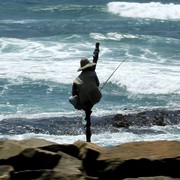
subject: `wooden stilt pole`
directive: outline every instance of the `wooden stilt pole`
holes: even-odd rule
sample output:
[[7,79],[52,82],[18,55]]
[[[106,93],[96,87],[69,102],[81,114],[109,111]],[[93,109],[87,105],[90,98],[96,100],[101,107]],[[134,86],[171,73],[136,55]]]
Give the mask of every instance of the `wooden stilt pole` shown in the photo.
[[91,142],[91,134],[92,136],[91,131],[91,115],[92,111],[90,109],[85,111],[86,115],[86,119],[85,117],[86,123],[86,140],[87,142]]
[[[91,106],[87,107],[87,109],[85,110],[86,116],[85,121],[86,119],[86,140],[87,142],[91,142],[91,134],[92,136],[91,131],[91,116],[92,110],[91,112],[92,106]],[[93,54],[93,62],[97,64],[97,63],[99,56],[99,50],[100,52],[99,48],[100,44],[98,41],[95,45],[95,48]],[[92,70],[94,70],[95,72],[96,67],[95,65],[93,68],[92,66]]]

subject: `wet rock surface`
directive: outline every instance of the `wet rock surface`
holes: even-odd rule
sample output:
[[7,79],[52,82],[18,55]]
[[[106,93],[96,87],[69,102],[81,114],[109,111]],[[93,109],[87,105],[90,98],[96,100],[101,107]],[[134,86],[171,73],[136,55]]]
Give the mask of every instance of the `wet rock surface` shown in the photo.
[[[144,110],[140,112],[129,113],[124,110],[124,114],[119,114],[109,115],[97,117],[93,116],[93,112],[91,118],[91,126],[94,134],[98,134],[108,132],[112,133],[114,132],[118,132],[120,128],[127,128],[131,126],[137,126],[141,127],[157,125],[158,126],[175,125],[180,122],[180,110],[155,109],[153,110]],[[0,132],[3,134],[15,135],[20,134],[30,133],[34,133],[38,134],[38,133],[58,135],[77,135],[85,133],[85,129],[82,123],[82,117],[76,116],[78,117],[54,117],[40,118],[34,119],[18,118],[4,119],[0,121]]]
[[117,114],[113,117],[112,118],[113,122],[113,126],[118,127],[123,127],[127,128],[130,126],[141,126],[139,127],[146,126],[153,126],[151,125],[164,126],[173,124],[178,124],[180,121],[180,110],[173,110],[158,109],[154,110],[150,110],[134,113],[128,114],[122,115],[124,114]]
[[180,173],[179,169],[180,165],[180,142],[174,141],[135,142],[128,143],[109,148],[104,148],[92,143],[88,143],[83,141],[77,141],[72,144],[56,144],[56,143],[40,139],[28,139],[30,140],[16,141],[8,140],[0,141],[0,179],[13,180],[25,179],[27,180],[34,179],[41,180],[60,179],[64,180],[68,179],[77,180],[93,179],[102,180],[120,180],[118,179],[131,180],[136,179],[163,180],[180,179]]

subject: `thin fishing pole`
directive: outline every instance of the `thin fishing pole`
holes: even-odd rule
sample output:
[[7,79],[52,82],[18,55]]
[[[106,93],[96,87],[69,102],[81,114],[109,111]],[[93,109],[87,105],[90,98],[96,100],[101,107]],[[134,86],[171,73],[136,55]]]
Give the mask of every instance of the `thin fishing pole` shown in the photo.
[[102,90],[109,80],[117,70],[128,57],[124,58],[123,60],[117,67],[109,77],[105,82],[101,88],[99,89]]

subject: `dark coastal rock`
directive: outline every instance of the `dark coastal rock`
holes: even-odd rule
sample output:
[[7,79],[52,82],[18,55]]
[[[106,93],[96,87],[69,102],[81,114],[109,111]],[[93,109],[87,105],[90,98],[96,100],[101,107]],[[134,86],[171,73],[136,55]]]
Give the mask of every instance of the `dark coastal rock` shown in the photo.
[[[91,116],[91,125],[93,134],[101,134],[106,132],[111,133],[119,132],[119,128],[139,127],[152,126],[157,125],[155,126],[177,125],[180,121],[180,110],[157,109],[149,110],[142,110],[132,110],[134,111],[127,110],[123,110],[123,114],[119,114],[113,115],[115,114],[100,116]],[[22,118],[16,118],[4,119],[0,121],[0,132],[3,134],[15,135],[22,134],[33,133],[37,134],[37,133],[57,135],[80,135],[85,134],[85,128],[82,122],[82,118],[79,114],[77,117],[71,116],[73,117],[66,117],[62,116],[58,117],[34,118],[30,119]]]
[[10,180],[19,180],[24,179],[29,180],[33,179],[42,180],[55,180],[59,179],[64,180],[68,179],[77,180],[91,180],[95,179],[100,180],[117,180],[121,179],[132,180],[141,180],[145,179],[154,180],[163,180],[180,179],[180,173],[178,167],[180,167],[180,142],[172,141],[137,142],[123,144],[112,148],[105,148],[101,147],[96,144],[81,141],[77,141],[73,144],[57,144],[49,141],[38,139],[28,139],[30,140],[16,141],[0,141],[0,179]]
[[172,111],[173,110],[157,109],[153,109],[155,110],[150,110],[141,112],[125,114],[126,115],[121,114],[117,114],[112,118],[113,122],[113,126],[118,128],[123,127],[123,128],[127,128],[130,126],[153,126],[151,125],[164,126],[170,124],[178,124],[180,121],[180,110],[176,110]]

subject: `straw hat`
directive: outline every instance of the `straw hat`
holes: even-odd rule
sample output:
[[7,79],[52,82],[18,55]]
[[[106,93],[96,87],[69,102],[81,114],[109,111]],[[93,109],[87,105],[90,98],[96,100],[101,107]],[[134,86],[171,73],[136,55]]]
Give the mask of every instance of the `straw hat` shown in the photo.
[[77,70],[79,71],[83,70],[87,68],[92,67],[96,65],[96,63],[91,62],[86,58],[82,58],[80,61],[80,68]]

